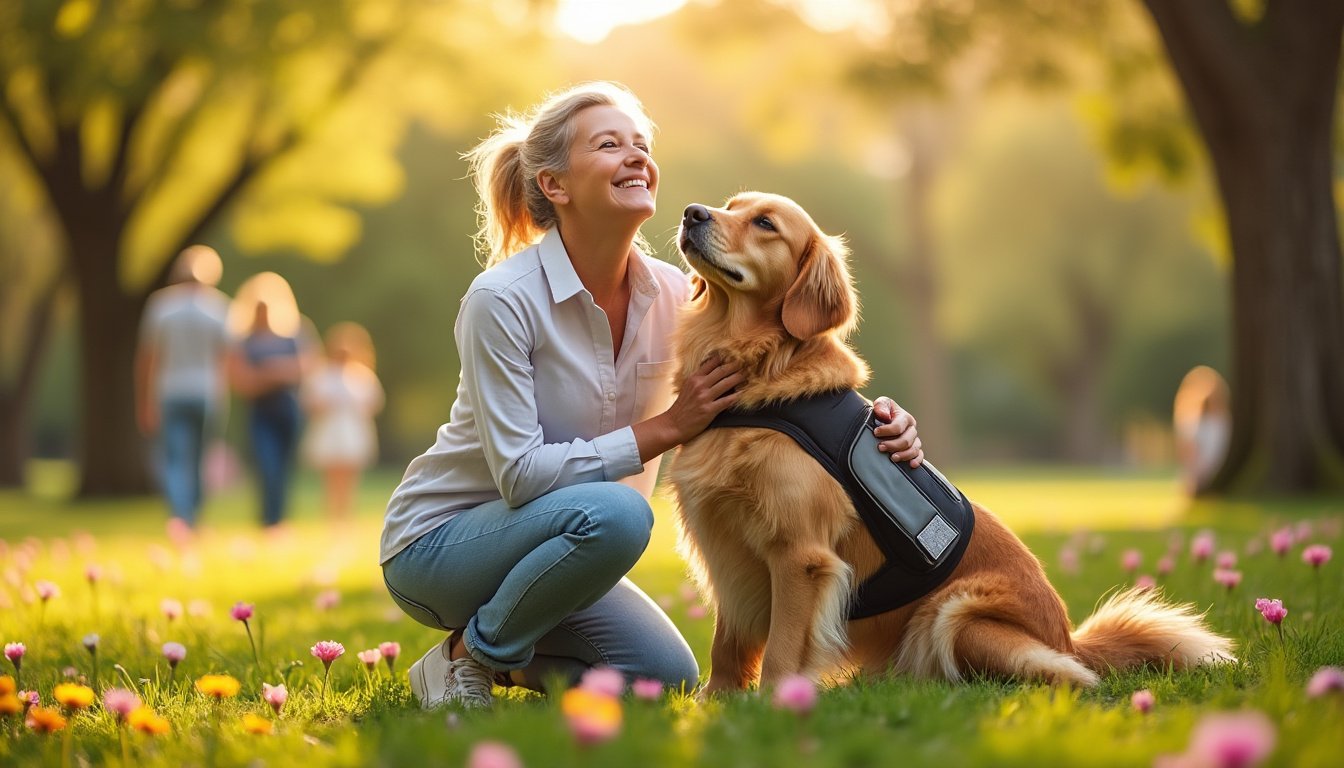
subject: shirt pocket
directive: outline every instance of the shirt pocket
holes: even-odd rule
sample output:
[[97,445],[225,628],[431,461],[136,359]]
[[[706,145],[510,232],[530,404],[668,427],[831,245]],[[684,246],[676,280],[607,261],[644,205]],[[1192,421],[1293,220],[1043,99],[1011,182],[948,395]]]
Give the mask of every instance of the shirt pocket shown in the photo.
[[656,362],[638,363],[636,367],[637,377],[632,424],[641,422],[666,410],[673,400],[673,390],[671,377],[676,369],[676,360]]

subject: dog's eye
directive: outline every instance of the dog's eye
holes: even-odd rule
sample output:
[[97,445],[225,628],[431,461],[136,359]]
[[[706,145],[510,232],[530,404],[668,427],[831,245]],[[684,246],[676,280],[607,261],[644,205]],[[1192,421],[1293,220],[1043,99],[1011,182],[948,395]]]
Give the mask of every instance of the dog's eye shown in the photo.
[[753,223],[757,226],[768,231],[777,231],[772,221],[768,218],[764,216],[758,216]]

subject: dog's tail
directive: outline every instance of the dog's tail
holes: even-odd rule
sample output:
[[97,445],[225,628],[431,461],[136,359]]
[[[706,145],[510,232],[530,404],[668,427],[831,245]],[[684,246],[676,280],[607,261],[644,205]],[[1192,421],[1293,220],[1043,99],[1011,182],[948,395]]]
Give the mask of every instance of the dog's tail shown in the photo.
[[1192,604],[1174,604],[1166,602],[1152,590],[1131,588],[1119,592],[1109,598],[1073,632],[1072,638],[1076,657],[1092,670],[1103,673],[1111,669],[1125,669],[1151,664],[1183,669],[1201,664],[1234,661],[1232,641],[1213,632]]

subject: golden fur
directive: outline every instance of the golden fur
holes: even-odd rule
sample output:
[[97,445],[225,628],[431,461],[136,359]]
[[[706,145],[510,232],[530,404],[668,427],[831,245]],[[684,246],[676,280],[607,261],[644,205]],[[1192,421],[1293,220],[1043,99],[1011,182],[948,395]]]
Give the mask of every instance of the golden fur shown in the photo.
[[[1114,596],[1072,633],[1064,603],[1047,580],[1039,561],[995,515],[977,504],[974,533],[963,558],[947,582],[913,604],[865,620],[845,620],[853,589],[884,561],[839,483],[787,436],[764,428],[711,429],[677,449],[669,476],[679,503],[681,548],[700,587],[716,609],[710,676],[705,693],[771,684],[793,673],[817,678],[846,668],[955,680],[979,674],[1092,686],[1106,670],[1150,663],[1182,667],[1231,657],[1232,642],[1211,632],[1192,607],[1166,604],[1149,592],[1126,591]],[[741,408],[866,383],[869,368],[844,342],[857,317],[857,301],[846,266],[847,249],[839,239],[825,235],[793,200],[773,195],[743,192],[720,209],[700,208],[702,222],[683,226],[679,245],[696,274],[696,294],[680,321],[677,339],[681,382],[712,354],[741,364],[748,380],[739,388]]]

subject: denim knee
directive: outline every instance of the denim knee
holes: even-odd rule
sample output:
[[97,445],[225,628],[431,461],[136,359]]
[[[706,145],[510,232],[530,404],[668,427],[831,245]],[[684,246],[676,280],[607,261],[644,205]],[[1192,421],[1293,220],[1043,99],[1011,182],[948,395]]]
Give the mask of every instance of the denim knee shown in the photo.
[[654,520],[651,506],[641,494],[628,486],[617,483],[605,482],[593,484],[585,490],[587,516],[590,534],[595,536],[612,552],[628,553],[632,564],[643,552],[649,543]]

